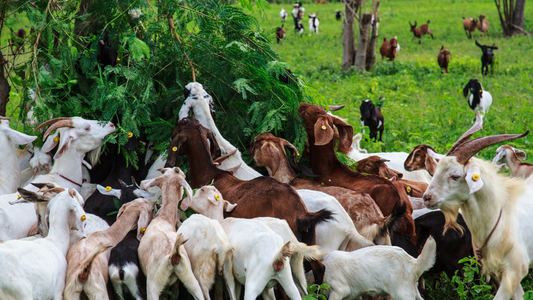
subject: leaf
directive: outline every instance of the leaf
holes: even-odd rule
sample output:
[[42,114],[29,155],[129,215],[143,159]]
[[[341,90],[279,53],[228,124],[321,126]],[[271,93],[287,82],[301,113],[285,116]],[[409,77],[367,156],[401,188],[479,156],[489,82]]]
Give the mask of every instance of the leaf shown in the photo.
[[148,46],[145,42],[141,40],[136,37],[132,37],[128,42],[129,42],[129,47],[131,55],[133,60],[138,61],[142,60],[145,56],[148,60],[150,57],[150,50]]

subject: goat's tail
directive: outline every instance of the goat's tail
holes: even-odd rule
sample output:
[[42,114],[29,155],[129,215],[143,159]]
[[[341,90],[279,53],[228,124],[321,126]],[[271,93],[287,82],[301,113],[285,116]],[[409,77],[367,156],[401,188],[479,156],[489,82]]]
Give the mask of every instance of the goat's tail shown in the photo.
[[305,260],[319,260],[323,258],[326,254],[326,253],[321,250],[319,246],[315,245],[311,246],[309,246],[304,243],[299,243],[291,245],[293,246],[293,251],[294,255],[302,255]]
[[169,257],[171,266],[177,266],[180,261],[179,247],[185,243],[186,241],[182,234],[180,232],[177,237]]
[[434,264],[436,260],[436,242],[431,235],[426,241],[421,253],[416,260],[414,268],[413,267],[415,278],[418,279],[423,273],[431,268]]
[[384,236],[393,232],[397,230],[402,222],[402,217],[405,213],[407,208],[407,204],[403,201],[398,201],[395,205],[390,215],[386,217],[381,228],[381,232],[380,236]]
[[293,255],[293,248],[290,243],[291,242],[287,242],[280,250],[276,255],[272,264],[273,267],[276,272],[280,272],[283,268],[285,263],[285,257],[289,257]]
[[315,244],[312,242],[315,237],[315,227],[319,224],[327,221],[333,219],[333,213],[329,210],[323,209],[317,212],[308,212],[306,216],[302,218],[296,220],[297,231],[301,234],[301,241],[309,245]]
[[348,238],[345,250],[349,252],[357,250],[365,247],[374,246],[375,244],[371,241],[363,236],[354,228],[354,230],[350,230],[346,233]]
[[81,264],[76,272],[76,277],[79,282],[86,282],[90,273],[92,265],[92,263],[96,257],[97,256],[101,253],[105,251],[109,248],[113,246],[110,244],[99,243]]

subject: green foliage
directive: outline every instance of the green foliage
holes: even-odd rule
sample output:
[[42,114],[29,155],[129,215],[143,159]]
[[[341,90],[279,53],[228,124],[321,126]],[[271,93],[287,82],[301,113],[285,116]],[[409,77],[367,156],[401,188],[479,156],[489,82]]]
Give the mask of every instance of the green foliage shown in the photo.
[[118,214],[119,211],[122,205],[118,198],[114,197],[113,198],[113,202],[116,209],[116,211],[114,211],[110,212],[106,215],[109,216],[113,215]]
[[460,260],[459,263],[464,263],[463,272],[464,270],[463,277],[457,276],[458,270],[452,278],[452,283],[456,284],[457,292],[461,300],[472,299],[476,300],[483,299],[492,299],[491,291],[493,286],[489,285],[485,280],[485,276],[480,274],[480,265],[478,261],[473,257],[467,257]]
[[331,290],[331,287],[326,283],[324,283],[320,285],[316,284],[311,285],[307,284],[307,290],[308,294],[303,297],[302,296],[302,300],[327,300],[326,296],[324,295],[325,291]]

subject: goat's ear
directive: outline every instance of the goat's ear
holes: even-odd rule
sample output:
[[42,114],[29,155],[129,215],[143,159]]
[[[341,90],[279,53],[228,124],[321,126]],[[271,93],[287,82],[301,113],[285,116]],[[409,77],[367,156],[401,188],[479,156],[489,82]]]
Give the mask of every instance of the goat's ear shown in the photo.
[[143,209],[139,214],[139,218],[137,222],[137,239],[140,241],[146,230],[153,216],[153,210],[148,211]]
[[339,133],[339,151],[346,149],[346,150],[350,148],[352,144],[354,132],[353,127],[341,119],[337,117],[335,117],[333,121],[333,122],[337,129]]
[[6,134],[15,145],[24,145],[32,142],[38,137],[36,136],[30,136],[7,127],[3,129]]
[[165,168],[170,167],[174,167],[179,161],[179,153],[181,148],[188,138],[185,134],[179,134],[173,138],[169,146],[167,161],[165,165]]
[[225,200],[224,201],[224,208],[226,212],[232,212],[237,205],[238,204],[233,204]]
[[476,41],[478,40],[475,40],[475,44],[479,47],[482,48],[482,46]]
[[53,148],[57,146],[59,141],[59,130],[53,134],[49,135],[46,140],[42,147],[41,151],[44,153],[46,153],[50,152]]
[[[78,230],[83,237],[86,237],[85,230],[85,222],[86,218],[85,211],[78,205],[73,205],[73,202],[71,202],[71,210],[73,211],[76,218],[76,225]],[[49,214],[47,213],[47,220]],[[48,224],[48,219],[47,222]]]
[[68,130],[63,133],[63,136],[60,143],[59,148],[54,157],[54,159],[58,159],[67,151],[70,146],[71,142],[77,139],[77,136],[74,131],[70,130]]
[[525,160],[526,158],[526,153],[524,151],[516,149],[513,148],[514,152],[520,160]]
[[299,172],[298,160],[299,154],[296,148],[291,144],[288,141],[281,139],[283,147],[288,149],[290,154],[289,158],[289,162],[291,167],[295,172]]
[[278,170],[279,168],[279,163],[281,159],[281,155],[285,156],[285,152],[283,148],[283,153],[279,153],[279,152],[278,148],[274,146],[271,142],[264,142],[260,149],[261,153],[261,157],[262,156],[265,163],[265,166],[269,166],[271,170],[271,172],[270,176],[274,176]]
[[327,121],[327,117],[319,117],[314,126],[315,144],[316,146],[320,146],[328,144],[333,138],[334,136],[334,132],[333,128],[331,128]]
[[[425,164],[426,168],[430,174],[432,176],[433,176],[436,170],[436,166],[437,164],[434,158],[429,155],[429,153],[427,153],[425,159]],[[428,149],[428,152],[432,150]]]
[[483,187],[484,183],[481,177],[479,168],[470,164],[465,165],[466,176],[465,174],[465,179],[468,185],[470,190],[469,194],[476,192]]
[[469,91],[470,85],[471,87],[471,82],[468,82],[465,86],[463,90],[463,93],[464,97],[467,97]]
[[100,193],[104,195],[113,196],[119,199],[120,199],[122,190],[118,189],[113,189],[110,187],[104,187],[100,185],[97,185],[97,188]]
[[185,190],[187,194],[183,199],[180,206],[181,210],[185,211],[189,207],[192,205],[192,200],[193,192],[191,188],[184,178],[180,176],[179,178],[178,176],[178,182]]
[[371,112],[371,117],[373,121],[374,119],[374,122],[378,122],[377,117],[377,111],[376,113],[377,107],[373,104],[372,103]]
[[320,177],[323,175],[318,175],[314,174],[310,168],[300,163],[298,164],[301,174],[302,174],[306,176],[314,178]]
[[12,206],[13,204],[28,203],[34,203],[49,202],[40,195],[34,192],[30,191],[20,188],[18,188],[18,192],[21,197],[14,201],[9,202]]

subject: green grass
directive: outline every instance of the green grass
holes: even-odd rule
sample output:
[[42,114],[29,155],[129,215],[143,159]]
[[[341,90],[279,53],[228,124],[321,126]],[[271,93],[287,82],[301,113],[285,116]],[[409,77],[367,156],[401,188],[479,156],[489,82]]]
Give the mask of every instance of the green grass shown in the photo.
[[[262,30],[273,32],[281,23],[279,13],[281,6],[290,13],[286,24],[287,38],[273,47],[283,60],[289,63],[291,70],[304,80],[331,104],[348,106],[337,115],[349,120],[355,132],[361,132],[359,106],[361,101],[366,99],[377,100],[381,94],[387,99],[382,110],[385,119],[385,129],[383,143],[372,143],[363,141],[362,146],[371,152],[386,151],[409,151],[418,144],[430,144],[442,153],[448,150],[458,137],[471,126],[475,117],[461,91],[470,78],[479,78],[484,88],[492,94],[493,104],[485,119],[484,129],[474,136],[509,133],[520,133],[528,129],[533,129],[533,38],[525,36],[504,39],[494,2],[489,0],[479,1],[430,1],[382,1],[380,11],[379,37],[376,44],[377,64],[371,72],[361,74],[354,71],[342,72],[341,67],[342,45],[342,21],[335,21],[334,10],[343,10],[343,3],[321,5],[305,4],[306,14],[316,12],[321,22],[318,36],[308,34],[307,16],[303,21],[306,31],[301,39],[292,31],[291,5],[272,4],[270,9],[265,9],[263,19],[256,13]],[[482,44],[497,44],[495,72],[484,79],[480,72],[481,50],[465,35],[462,24],[462,16],[475,17],[480,14],[485,14],[490,24],[489,37],[481,38],[476,33],[476,39]],[[384,36],[389,38],[397,35],[401,49],[395,62],[382,61],[378,51]],[[435,39],[424,35],[421,46],[412,36],[408,22],[417,20],[419,25],[429,20]],[[448,74],[441,74],[436,58],[442,44],[453,53]],[[533,161],[532,135],[511,144],[527,152],[529,161]],[[527,6],[525,14],[526,30],[533,30],[533,9]],[[490,160],[494,156],[496,145],[481,152],[480,156]]]

